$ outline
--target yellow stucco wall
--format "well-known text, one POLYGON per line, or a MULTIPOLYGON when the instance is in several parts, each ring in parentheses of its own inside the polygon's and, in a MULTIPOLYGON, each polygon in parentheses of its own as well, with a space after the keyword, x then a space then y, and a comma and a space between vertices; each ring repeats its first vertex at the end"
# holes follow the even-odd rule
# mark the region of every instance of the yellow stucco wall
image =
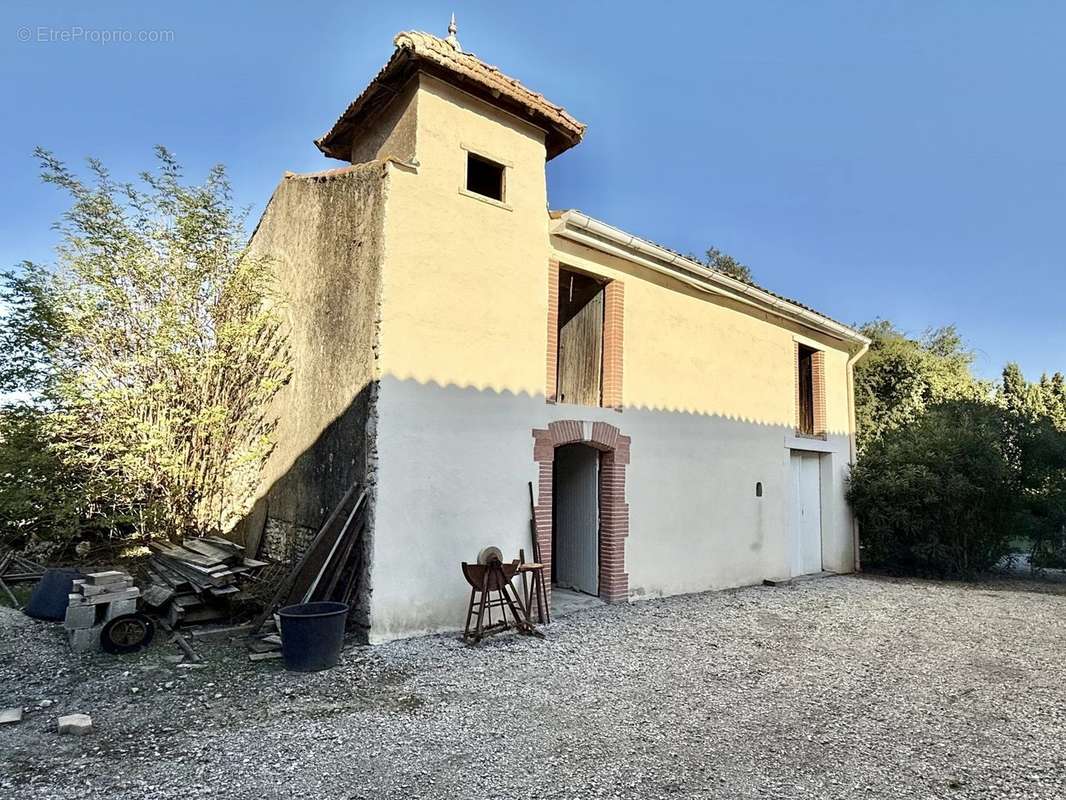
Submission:
POLYGON ((553 257, 566 266, 625 283, 624 346, 624 404, 629 407, 715 415, 762 424, 793 426, 795 417, 794 373, 794 338, 825 351, 826 423, 832 433, 845 433, 850 430, 846 373, 848 354, 842 343, 764 312, 760 312, 721 296, 707 294, 657 272, 553 235, 553 257))
POLYGON ((652 270, 548 235, 543 132, 438 81, 422 76, 417 94, 416 173, 395 169, 386 212, 386 268, 384 276, 381 366, 383 374, 416 381, 542 395, 544 391, 547 301, 547 262, 553 256, 563 263, 625 283, 624 405, 716 415, 765 424, 792 425, 795 413, 793 336, 800 335, 826 352, 827 423, 831 432, 849 432, 846 364, 848 356, 843 343, 772 316, 695 290, 652 270), (507 164, 505 207, 464 194, 466 147, 507 164))
POLYGON ((558 419, 606 420, 632 438, 632 461, 626 476, 631 532, 625 551, 631 591, 637 597, 732 586, 790 574, 791 452, 795 418, 795 337, 824 351, 828 442, 821 442, 824 563, 826 569, 848 571, 853 563, 851 523, 843 492, 848 443, 847 353, 843 342, 722 297, 700 292, 668 276, 555 236, 547 209, 544 132, 436 79, 420 76, 406 106, 390 109, 414 143, 414 165, 387 164, 378 359, 380 385, 374 434, 377 450, 371 639, 451 628, 460 622, 468 591, 456 568, 490 543, 512 554, 529 545, 528 481, 538 481, 531 431, 558 419), (623 412, 544 402, 548 305, 548 265, 553 257, 566 266, 625 282, 623 412), (465 195, 466 148, 507 165, 503 204, 465 195))
POLYGON ((418 95, 417 174, 394 169, 386 215, 386 264, 383 292, 381 371, 396 378, 514 392, 543 393, 548 245, 543 132, 436 80, 422 76, 418 95), (505 207, 460 193, 465 183, 467 152, 463 146, 507 164, 505 207))

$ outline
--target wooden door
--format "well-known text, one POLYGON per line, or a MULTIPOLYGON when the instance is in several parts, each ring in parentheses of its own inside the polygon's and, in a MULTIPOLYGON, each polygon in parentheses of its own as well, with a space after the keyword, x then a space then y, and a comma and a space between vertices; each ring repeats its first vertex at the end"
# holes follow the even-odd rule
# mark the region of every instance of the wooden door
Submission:
POLYGON ((579 311, 559 329, 558 382, 558 402, 592 406, 601 405, 601 386, 603 339, 604 292, 602 288, 579 311))

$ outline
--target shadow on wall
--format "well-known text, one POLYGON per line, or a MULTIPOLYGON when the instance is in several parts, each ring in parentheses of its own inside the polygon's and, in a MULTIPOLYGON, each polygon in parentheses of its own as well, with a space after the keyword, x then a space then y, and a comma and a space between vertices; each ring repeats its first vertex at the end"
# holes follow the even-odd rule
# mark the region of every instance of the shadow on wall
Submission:
MULTIPOLYGON (((480 548, 492 543, 515 555, 521 546, 531 555, 527 481, 537 481, 533 431, 557 420, 604 421, 631 437, 633 453, 627 480, 633 530, 626 547, 630 558, 642 561, 629 594, 646 597, 736 586, 781 574, 783 511, 779 501, 788 489, 785 476, 789 427, 702 413, 628 407, 622 414, 609 409, 546 403, 542 395, 385 378, 378 384, 367 385, 274 480, 234 531, 234 539, 258 546, 260 555, 293 564, 356 480, 369 490, 359 595, 352 616, 352 628, 369 636, 371 593, 374 597, 374 639, 458 628, 469 592, 458 563, 475 558, 480 548), (678 573, 679 558, 694 567, 678 573), (373 570, 386 579, 372 587, 373 570)), ((847 437, 829 435, 827 446, 846 459, 847 437)))
MULTIPOLYGON (((621 413, 609 409, 546 403, 542 395, 425 383, 386 376, 380 383, 376 508, 375 575, 388 577, 374 586, 374 638, 453 629, 460 624, 469 590, 459 572, 460 560, 471 561, 485 545, 498 545, 510 559, 522 548, 531 556, 527 481, 541 486, 534 431, 561 420, 605 421, 630 438, 632 455, 625 474, 631 529, 625 545, 631 596, 652 596, 737 586, 788 573, 785 504, 789 490, 789 426, 738 420, 712 414, 629 408, 621 413)), ((811 442, 831 452, 826 487, 833 495, 829 551, 838 571, 851 570, 851 531, 843 504, 843 478, 849 450, 847 437, 831 436, 824 442, 811 442)))
POLYGON ((350 629, 365 633, 369 627, 369 576, 373 522, 373 465, 376 457, 367 430, 372 415, 372 399, 376 386, 369 384, 359 391, 347 408, 321 431, 313 443, 296 456, 287 469, 260 494, 250 510, 233 529, 231 537, 259 555, 284 564, 296 565, 332 511, 338 506, 353 483, 358 482, 368 489, 367 522, 362 540, 355 545, 362 550, 360 588, 350 619, 350 629))
MULTIPOLYGON (((598 418, 624 420, 626 416, 613 409, 596 406, 575 405, 561 402, 547 403, 542 392, 531 392, 490 385, 483 385, 450 381, 445 382, 408 373, 388 373, 384 380, 396 383, 413 384, 437 390, 459 391, 469 393, 485 394, 498 397, 531 400, 537 401, 544 409, 570 409, 574 412, 563 416, 553 411, 543 412, 551 418, 598 418)), ((785 424, 779 420, 758 419, 754 417, 703 410, 687 406, 658 404, 654 405, 625 403, 621 409, 625 412, 637 412, 723 420, 766 428, 777 429, 786 434, 795 434, 795 427, 791 424, 785 424)), ((848 430, 838 427, 828 429, 827 434, 830 439, 849 436, 848 430)), ((766 386, 767 393, 781 391, 780 386, 766 386)), ((790 385, 785 392, 794 391, 790 385)))
MULTIPOLYGON (((438 392, 460 393, 469 398, 477 396, 527 402, 531 401, 541 410, 537 418, 561 419, 566 418, 614 420, 614 424, 622 425, 628 414, 650 414, 661 415, 665 419, 673 417, 700 418, 712 419, 777 430, 788 435, 795 434, 795 427, 775 420, 767 420, 741 415, 701 410, 680 406, 637 404, 624 404, 622 413, 611 408, 570 404, 561 402, 547 403, 543 393, 479 385, 471 383, 443 382, 433 379, 423 379, 407 374, 388 373, 383 377, 382 383, 420 386, 438 392)), ((829 439, 849 436, 845 429, 835 428, 827 431, 829 439)), ((783 390, 777 386, 766 386, 766 392, 778 392, 783 390)), ((783 391, 792 392, 791 384, 783 391)))

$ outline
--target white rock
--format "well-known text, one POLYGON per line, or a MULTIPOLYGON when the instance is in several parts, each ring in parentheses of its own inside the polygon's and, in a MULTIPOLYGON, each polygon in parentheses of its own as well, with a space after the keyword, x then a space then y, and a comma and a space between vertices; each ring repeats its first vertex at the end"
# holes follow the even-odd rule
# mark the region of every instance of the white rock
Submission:
POLYGON ((77 713, 58 717, 58 730, 60 734, 84 735, 92 732, 92 720, 89 715, 77 713))

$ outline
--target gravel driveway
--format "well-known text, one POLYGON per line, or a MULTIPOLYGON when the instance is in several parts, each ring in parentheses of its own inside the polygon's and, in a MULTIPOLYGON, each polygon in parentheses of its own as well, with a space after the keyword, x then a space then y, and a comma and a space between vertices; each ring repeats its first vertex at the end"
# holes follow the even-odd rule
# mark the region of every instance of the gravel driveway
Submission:
POLYGON ((505 635, 473 649, 450 637, 433 637, 345 651, 342 667, 313 675, 287 674, 277 662, 249 663, 239 645, 201 646, 209 665, 200 671, 178 668, 167 659, 177 651, 163 644, 140 656, 70 658, 58 629, 0 610, 0 707, 21 704, 31 709, 21 724, 0 727, 0 797, 9 798, 362 798, 521 798, 1066 797, 1066 598, 1061 587, 1015 582, 971 586, 839 576, 774 588, 758 587, 595 609, 551 624, 545 642, 505 635), (55 734, 58 714, 90 712, 97 730, 83 739, 55 734))

